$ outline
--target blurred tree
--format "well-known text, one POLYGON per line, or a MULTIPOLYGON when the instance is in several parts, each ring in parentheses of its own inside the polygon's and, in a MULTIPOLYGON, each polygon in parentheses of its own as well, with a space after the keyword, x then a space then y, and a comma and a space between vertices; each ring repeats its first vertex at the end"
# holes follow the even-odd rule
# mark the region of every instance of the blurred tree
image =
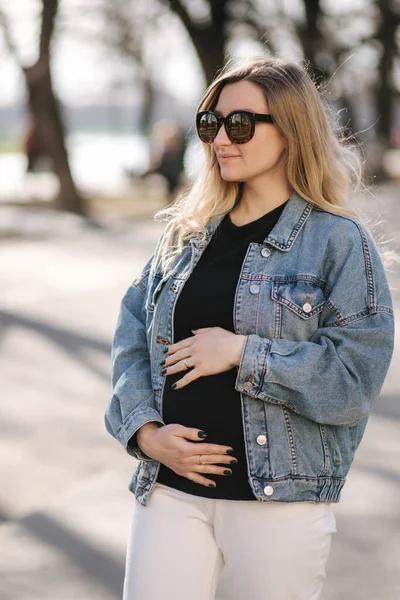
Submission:
POLYGON ((77 190, 72 177, 65 145, 65 132, 60 107, 54 93, 51 74, 51 45, 59 3, 59 0, 42 0, 42 12, 38 59, 35 64, 27 67, 22 65, 19 59, 18 50, 11 36, 7 18, 4 12, 0 10, 0 24, 7 47, 22 70, 27 88, 29 107, 37 134, 46 153, 52 160, 55 173, 59 181, 59 193, 55 203, 58 209, 64 210, 80 214, 84 213, 84 202, 77 190))
MULTIPOLYGON (((382 164, 383 150, 391 146, 391 133, 395 123, 395 107, 399 100, 398 76, 400 52, 400 5, 398 0, 375 0, 356 7, 349 3, 331 5, 321 0, 299 0, 289 5, 263 0, 158 0, 162 5, 166 6, 179 17, 191 39, 202 66, 207 84, 211 82, 228 57, 230 45, 236 34, 259 41, 261 49, 267 49, 277 54, 294 54, 296 58, 304 57, 309 66, 309 70, 322 90, 342 108, 341 117, 349 132, 364 129, 365 119, 359 116, 360 95, 362 94, 364 114, 377 114, 378 149, 374 151, 375 173, 383 175, 382 164), (372 62, 371 68, 362 68, 367 54, 376 59, 377 66, 372 62), (366 92, 374 97, 375 107, 367 107, 366 92), (287 52, 288 44, 292 47, 287 52)), ((366 128, 367 135, 375 120, 372 115, 366 128)))
POLYGON ((377 107, 379 116, 377 125, 378 135, 383 146, 388 148, 391 143, 391 133, 395 118, 395 103, 399 102, 400 94, 400 88, 395 85, 396 74, 394 69, 399 68, 400 50, 400 5, 398 1, 382 0, 377 0, 376 4, 379 10, 380 15, 376 32, 375 37, 379 44, 380 50, 380 59, 378 67, 379 82, 376 88, 377 107))
POLYGON ((109 0, 100 0, 98 6, 88 10, 101 12, 103 20, 107 25, 102 34, 100 42, 110 50, 131 61, 134 68, 134 85, 142 88, 142 102, 139 126, 143 131, 147 131, 150 125, 152 108, 154 103, 155 91, 150 70, 146 62, 144 52, 144 41, 145 35, 151 23, 158 18, 160 7, 156 2, 145 6, 139 2, 128 2, 124 0, 114 0, 110 4, 109 0))
POLYGON ((217 71, 222 68, 229 56, 228 46, 237 29, 241 30, 242 36, 245 31, 248 38, 260 41, 260 50, 263 45, 271 50, 275 49, 268 37, 270 27, 267 18, 259 19, 259 11, 254 0, 204 0, 192 2, 185 2, 181 0, 159 0, 163 5, 169 7, 180 19, 193 43, 201 64, 205 77, 208 86, 213 80, 217 71))

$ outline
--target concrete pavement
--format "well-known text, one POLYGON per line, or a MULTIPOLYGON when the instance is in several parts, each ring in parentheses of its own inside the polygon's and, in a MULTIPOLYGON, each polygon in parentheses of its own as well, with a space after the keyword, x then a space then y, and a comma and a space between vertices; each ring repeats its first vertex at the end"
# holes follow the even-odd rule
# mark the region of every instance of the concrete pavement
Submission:
MULTIPOLYGON (((1 329, 0 346, 1 399, 0 409, 0 600, 72 600, 78 598, 113 600, 121 599, 126 541, 134 500, 127 488, 134 462, 104 430, 103 415, 109 392, 109 350, 120 299, 124 291, 152 251, 163 227, 146 220, 125 224, 115 221, 102 221, 103 227, 89 226, 74 216, 68 224, 62 216, 29 216, 27 211, 16 209, 11 217, 23 230, 23 237, 0 240, 1 329)), ((400 593, 399 561, 400 557, 400 438, 398 431, 400 416, 399 389, 400 345, 397 339, 395 355, 380 399, 371 419, 336 512, 338 533, 334 536, 323 600, 398 600, 400 593)), ((397 201, 399 187, 385 190, 381 216, 388 220, 387 231, 395 235, 400 229, 397 201)), ((398 267, 390 276, 391 281, 400 280, 398 267)), ((400 294, 396 291, 394 298, 400 316, 400 294)), ((226 599, 222 583, 218 600, 226 599)))

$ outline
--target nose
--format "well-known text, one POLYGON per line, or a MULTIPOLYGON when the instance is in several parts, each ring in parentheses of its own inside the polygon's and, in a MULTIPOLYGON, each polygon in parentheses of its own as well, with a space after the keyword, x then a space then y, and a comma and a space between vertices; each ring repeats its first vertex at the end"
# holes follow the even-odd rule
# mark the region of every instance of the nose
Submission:
POLYGON ((227 135, 225 128, 225 125, 226 124, 222 123, 217 135, 214 139, 213 144, 220 146, 228 145, 232 144, 232 142, 227 135))

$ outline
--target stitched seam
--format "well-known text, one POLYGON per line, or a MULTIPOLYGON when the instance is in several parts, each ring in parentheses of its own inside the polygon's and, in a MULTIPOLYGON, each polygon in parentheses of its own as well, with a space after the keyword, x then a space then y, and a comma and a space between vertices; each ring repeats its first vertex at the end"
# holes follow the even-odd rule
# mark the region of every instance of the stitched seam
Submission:
MULTIPOLYGON (((284 481, 293 479, 298 480, 312 481, 325 480, 331 481, 337 483, 344 482, 347 480, 344 478, 337 477, 326 475, 328 476, 318 476, 312 477, 314 476, 296 475, 288 475, 274 478, 268 478, 268 481, 275 482, 284 481)), ((259 477, 255 475, 251 478, 264 482, 265 478, 259 477)))
POLYGON ((298 469, 293 432, 292 426, 288 412, 286 408, 282 406, 282 409, 286 425, 286 429, 287 431, 290 449, 292 462, 292 466, 293 474, 296 475, 298 474, 298 469))
POLYGON ((328 473, 329 473, 330 467, 330 460, 327 443, 325 426, 323 424, 319 424, 319 428, 323 446, 324 450, 325 464, 322 474, 324 475, 328 473))
POLYGON ((346 323, 345 319, 342 317, 339 311, 335 305, 328 299, 326 302, 326 304, 329 309, 334 315, 338 322, 331 325, 345 325, 346 323))
POLYGON ((259 386, 257 390, 256 391, 256 395, 261 391, 262 387, 266 374, 267 368, 267 361, 270 354, 270 349, 272 344, 272 340, 267 342, 267 347, 264 353, 263 362, 261 369, 259 384, 259 386))
POLYGON ((331 327, 346 326, 352 323, 367 317, 379 313, 383 313, 388 314, 394 318, 393 310, 389 307, 379 307, 374 311, 372 312, 367 309, 354 314, 346 318, 341 318, 341 322, 328 323, 324 326, 331 327))
POLYGON ((367 284, 368 300, 370 309, 373 310, 375 309, 375 288, 371 257, 368 242, 365 233, 356 221, 356 225, 361 235, 364 255, 366 272, 367 280, 367 284))
POLYGON ((320 287, 325 294, 327 293, 327 284, 326 280, 325 280, 313 275, 305 273, 301 273, 294 275, 281 276, 277 275, 270 275, 262 273, 258 274, 253 274, 245 271, 241 274, 241 278, 250 281, 269 281, 275 283, 291 283, 299 281, 308 281, 313 283, 320 287))

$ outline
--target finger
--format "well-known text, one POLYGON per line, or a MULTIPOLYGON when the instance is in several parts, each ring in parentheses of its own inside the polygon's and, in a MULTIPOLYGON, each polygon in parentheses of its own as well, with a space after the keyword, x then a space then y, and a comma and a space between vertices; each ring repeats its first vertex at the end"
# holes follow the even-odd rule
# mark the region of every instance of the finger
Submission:
POLYGON ((167 358, 166 358, 163 366, 168 367, 173 365, 182 360, 187 359, 191 357, 191 352, 189 351, 189 347, 185 347, 185 348, 178 351, 177 351, 172 355, 171 356, 167 355, 167 358))
POLYGON ((238 461, 235 456, 224 454, 226 455, 217 454, 213 454, 209 455, 205 454, 201 455, 201 463, 199 463, 199 459, 200 453, 192 457, 196 466, 199 464, 208 465, 219 464, 234 465, 238 463, 238 461))
POLYGON ((192 469, 196 472, 199 473, 208 474, 212 474, 220 476, 228 476, 232 475, 232 471, 230 468, 224 467, 220 467, 213 465, 207 465, 199 464, 201 465, 197 465, 192 469))
POLYGON ((202 328, 190 330, 193 332, 191 333, 203 332, 213 328, 209 327, 205 327, 207 328, 202 328))
POLYGON ((183 371, 187 371, 190 368, 194 367, 194 365, 187 367, 185 363, 186 358, 183 358, 183 359, 173 364, 167 365, 166 363, 162 372, 163 375, 166 376, 178 373, 183 371))
POLYGON ((196 456, 201 455, 217 455, 221 456, 228 455, 232 457, 232 453, 234 453, 233 447, 228 446, 203 442, 198 441, 195 445, 193 444, 188 445, 189 455, 196 456))
MULTIPOLYGON (((192 382, 202 376, 203 373, 199 367, 195 367, 175 383, 171 386, 174 390, 183 388, 184 387, 192 382)), ((180 371, 175 371, 178 372, 180 371)))
POLYGON ((194 482, 204 486, 207 487, 214 488, 216 487, 216 483, 214 481, 202 476, 197 473, 192 472, 187 474, 186 473, 186 478, 194 482))
POLYGON ((168 351, 166 352, 166 356, 169 356, 180 350, 189 346, 193 343, 193 336, 186 338, 175 344, 173 344, 168 347, 168 351))
POLYGON ((197 443, 194 445, 188 443, 186 446, 190 456, 203 454, 210 455, 216 454, 221 455, 227 455, 233 457, 234 451, 232 447, 225 445, 208 443, 203 441, 207 437, 207 433, 201 429, 187 427, 179 424, 174 424, 169 426, 173 435, 189 440, 197 443))

